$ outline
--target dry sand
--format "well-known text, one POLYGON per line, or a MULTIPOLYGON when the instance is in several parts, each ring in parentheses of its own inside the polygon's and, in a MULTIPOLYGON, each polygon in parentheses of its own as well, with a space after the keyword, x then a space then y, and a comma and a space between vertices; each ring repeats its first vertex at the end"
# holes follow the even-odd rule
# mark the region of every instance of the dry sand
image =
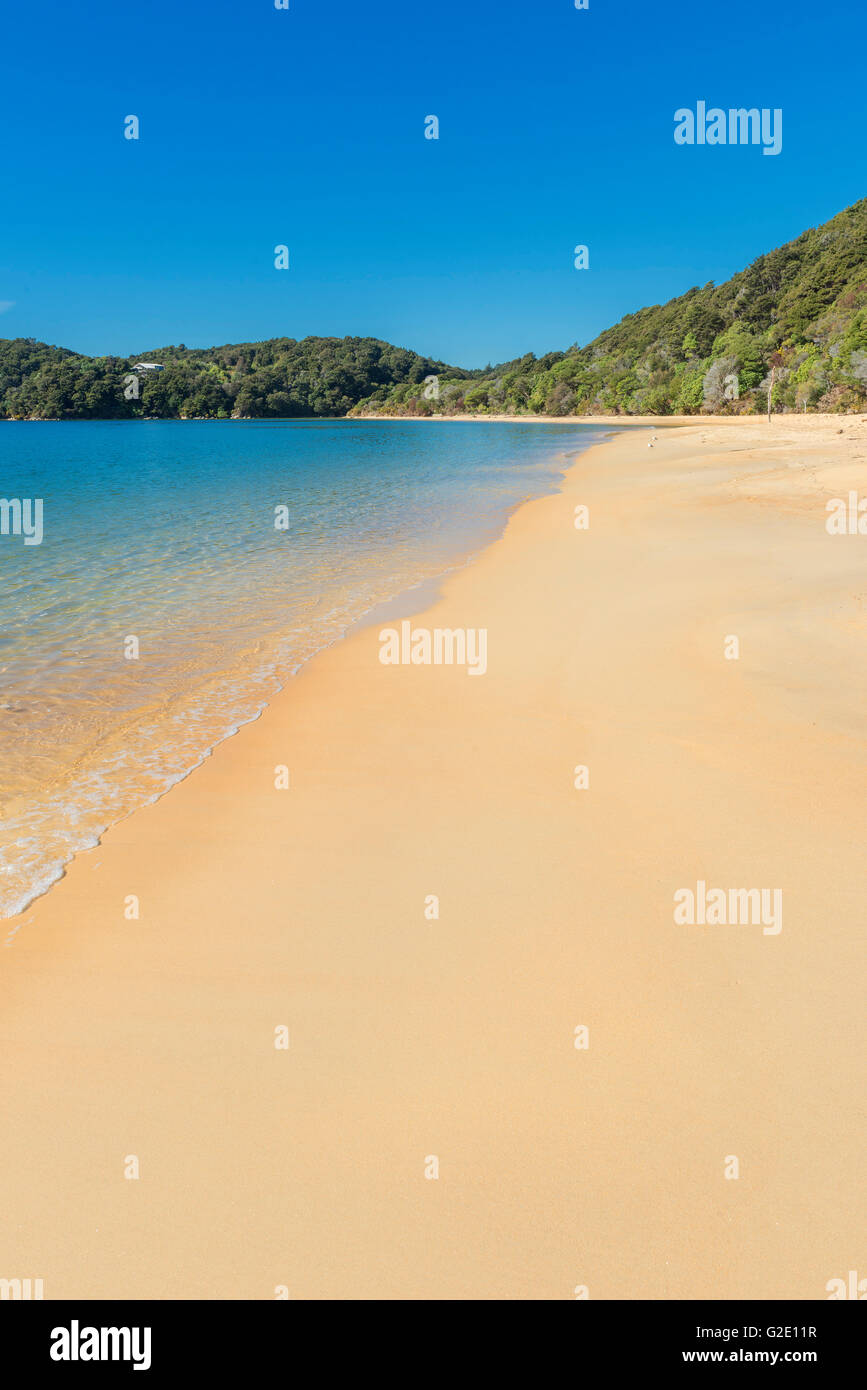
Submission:
POLYGON ((117 826, 23 917, 4 924, 0 968, 3 1046, 0 1277, 43 1278, 46 1297, 271 1298, 282 1284, 294 1299, 571 1299, 580 1285, 594 1298, 826 1298, 826 1281, 863 1267, 861 1146, 867 538, 827 535, 825 500, 867 485, 867 422, 774 417, 661 431, 624 433, 578 458, 559 493, 522 506, 499 541, 448 582, 418 625, 488 629, 488 671, 381 665, 377 627, 366 627, 316 659, 268 710, 158 803, 117 826), (673 893, 702 879, 712 886, 781 887, 783 927, 674 925, 673 893), (590 506, 590 530, 574 529, 575 505, 590 506), (274 789, 275 765, 289 765, 290 790, 274 789), (573 788, 575 765, 589 766, 589 790, 573 788), (140 897, 140 921, 123 916, 128 894, 140 897), (740 638, 740 660, 723 657, 729 635, 740 638), (589 1049, 574 1048, 575 1026, 589 1028, 589 1049), (429 894, 439 895, 439 920, 424 917, 429 894), (138 1156, 140 1179, 124 1178, 127 1156, 138 1156), (288 1051, 273 1045, 280 1024, 291 1032, 288 1051))

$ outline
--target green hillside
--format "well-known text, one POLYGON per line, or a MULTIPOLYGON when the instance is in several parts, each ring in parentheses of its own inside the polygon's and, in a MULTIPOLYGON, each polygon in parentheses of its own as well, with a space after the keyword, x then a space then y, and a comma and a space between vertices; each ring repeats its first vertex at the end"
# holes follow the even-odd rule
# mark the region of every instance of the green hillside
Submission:
POLYGON ((410 382, 376 392, 356 409, 421 414, 460 412, 578 414, 690 414, 705 410, 728 413, 766 411, 769 371, 777 365, 773 402, 778 410, 846 411, 867 409, 867 198, 836 216, 832 221, 761 257, 722 285, 691 289, 669 303, 645 308, 626 317, 584 347, 535 359, 532 354, 474 377, 470 382, 446 372, 439 380, 439 399, 429 400, 410 382))
POLYGON ((29 339, 0 340, 0 418, 77 419, 283 417, 342 416, 375 390, 389 390, 395 383, 418 384, 429 374, 451 370, 446 365, 371 338, 308 338, 300 342, 287 338, 197 350, 181 346, 149 350, 126 358, 108 357, 91 358, 29 339), (160 371, 132 371, 139 361, 163 365, 160 371))
POLYGON ((722 285, 691 289, 676 299, 632 313, 584 347, 519 359, 487 370, 462 370, 372 338, 289 338, 204 349, 160 348, 127 357, 92 358, 29 339, 0 340, 0 418, 288 418, 376 413, 419 415, 474 413, 541 414, 692 414, 701 412, 748 413, 766 410, 771 369, 775 371, 773 405, 776 410, 859 411, 867 410, 867 198, 782 247, 764 255, 722 285), (140 360, 162 365, 162 371, 132 371, 140 360))

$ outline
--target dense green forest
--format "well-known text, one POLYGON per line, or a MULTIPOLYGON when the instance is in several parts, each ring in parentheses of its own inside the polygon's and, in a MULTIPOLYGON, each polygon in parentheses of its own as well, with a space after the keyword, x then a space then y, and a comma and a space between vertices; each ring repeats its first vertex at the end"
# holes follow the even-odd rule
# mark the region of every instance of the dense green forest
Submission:
POLYGON ((52 419, 201 418, 285 418, 368 414, 643 414, 746 413, 766 410, 772 372, 775 410, 860 411, 867 409, 867 198, 757 261, 722 285, 691 289, 672 301, 632 313, 584 347, 552 352, 539 359, 532 354, 493 368, 467 371, 370 338, 283 339, 202 349, 167 347, 129 356, 92 358, 29 339, 0 340, 0 418, 52 419), (133 370, 140 361, 162 364, 162 370, 133 370))
POLYGON ((413 386, 432 374, 452 372, 446 365, 371 338, 308 338, 302 341, 283 339, 194 350, 182 345, 148 351, 125 358, 85 356, 28 339, 0 340, 0 417, 37 419, 226 418, 284 418, 343 415, 375 390, 388 390, 397 383, 413 386), (141 362, 162 364, 162 370, 133 370, 141 362))
POLYGON ((427 414, 442 413, 642 414, 747 413, 766 410, 772 370, 775 410, 851 411, 867 409, 867 198, 815 229, 763 257, 722 285, 693 289, 664 305, 645 308, 624 318, 585 347, 550 353, 538 361, 532 354, 473 376, 445 373, 438 381, 438 395, 431 400, 412 382, 376 390, 355 412, 427 414))

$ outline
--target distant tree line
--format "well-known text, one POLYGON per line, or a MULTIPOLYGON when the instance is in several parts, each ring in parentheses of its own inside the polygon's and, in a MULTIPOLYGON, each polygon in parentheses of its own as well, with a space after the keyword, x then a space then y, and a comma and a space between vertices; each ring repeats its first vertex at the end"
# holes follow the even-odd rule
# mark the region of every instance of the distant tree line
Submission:
POLYGON ((204 349, 189 349, 182 345, 150 350, 130 357, 89 357, 29 339, 0 340, 0 415, 7 418, 52 419, 215 418, 284 418, 346 415, 356 404, 376 390, 386 390, 398 383, 418 386, 428 376, 449 370, 444 364, 372 338, 309 338, 299 341, 287 338, 204 349), (162 370, 134 370, 140 360, 161 365, 162 370))
POLYGON ((867 411, 867 202, 865 198, 824 225, 769 253, 719 287, 711 283, 672 300, 628 315, 585 347, 523 357, 495 367, 466 371, 371 338, 289 338, 201 349, 172 346, 124 358, 86 356, 29 339, 0 340, 0 418, 64 419, 333 417, 377 413, 400 415, 511 414, 583 415, 737 413, 764 412, 770 395, 773 410, 867 411), (161 371, 134 371, 140 360, 161 364, 161 371))

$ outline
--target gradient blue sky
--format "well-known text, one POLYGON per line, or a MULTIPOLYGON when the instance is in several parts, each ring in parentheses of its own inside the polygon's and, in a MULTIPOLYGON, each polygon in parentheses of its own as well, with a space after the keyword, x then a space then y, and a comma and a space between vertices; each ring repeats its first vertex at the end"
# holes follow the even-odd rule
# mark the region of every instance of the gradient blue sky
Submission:
POLYGON ((34 337, 90 353, 130 353, 182 341, 190 346, 308 334, 376 336, 467 367, 585 342, 625 313, 730 273, 864 196, 865 0, 685 4, 592 0, 586 13, 569 0, 440 0, 435 6, 386 0, 290 0, 289 11, 275 11, 272 0, 52 0, 6 7, 0 116, 4 149, 0 233, 0 335, 34 337), (675 147, 673 112, 700 99, 712 105, 783 108, 783 151, 774 159, 754 147, 675 147), (134 112, 142 123, 139 143, 123 139, 123 118, 134 112), (591 270, 573 269, 572 247, 590 246, 591 270), (290 247, 290 271, 273 269, 275 244, 290 247), (441 119, 439 142, 423 139, 427 114, 441 119))

